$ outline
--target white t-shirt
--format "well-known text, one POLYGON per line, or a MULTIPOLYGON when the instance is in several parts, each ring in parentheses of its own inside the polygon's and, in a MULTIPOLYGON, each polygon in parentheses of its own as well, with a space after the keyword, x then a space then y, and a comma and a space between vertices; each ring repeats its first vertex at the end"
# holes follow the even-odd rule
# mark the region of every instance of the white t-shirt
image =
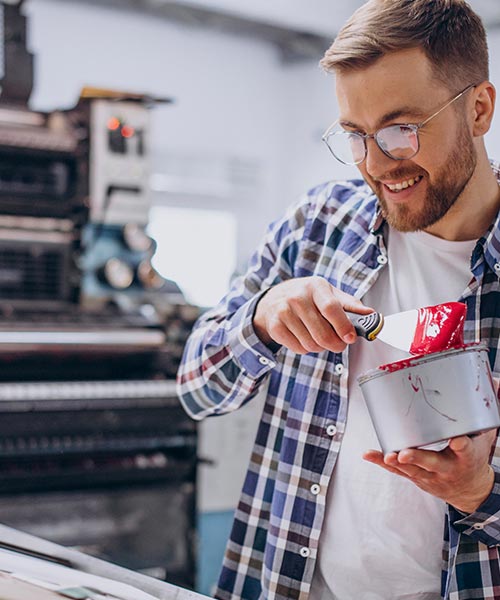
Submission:
MULTIPOLYGON (((362 453, 369 449, 380 449, 364 400, 356 380, 358 375, 382 364, 409 356, 377 340, 370 342, 360 340, 350 347, 348 394, 349 402, 346 429, 326 502, 326 516, 320 540, 318 560, 311 591, 310 600, 439 600, 445 503, 418 488, 408 480, 392 474, 362 459, 362 453)), ((450 242, 423 232, 401 233, 391 229, 388 244, 388 264, 372 288, 363 299, 364 303, 387 315, 397 312, 459 299, 470 280, 470 257, 476 241, 450 242)))

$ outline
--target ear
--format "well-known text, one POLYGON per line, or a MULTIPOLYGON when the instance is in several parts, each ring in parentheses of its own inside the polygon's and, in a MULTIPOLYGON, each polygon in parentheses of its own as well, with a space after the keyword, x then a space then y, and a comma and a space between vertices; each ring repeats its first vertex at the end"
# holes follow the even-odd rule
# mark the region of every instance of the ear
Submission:
POLYGON ((484 136, 489 130, 492 120, 495 106, 496 92, 494 85, 490 81, 485 81, 475 87, 473 91, 473 117, 472 132, 475 137, 484 136))

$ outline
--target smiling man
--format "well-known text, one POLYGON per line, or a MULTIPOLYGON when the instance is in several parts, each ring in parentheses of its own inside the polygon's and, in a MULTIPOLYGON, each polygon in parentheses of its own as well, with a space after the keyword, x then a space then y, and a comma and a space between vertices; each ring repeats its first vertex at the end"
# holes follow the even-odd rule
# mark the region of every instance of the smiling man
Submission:
POLYGON ((379 342, 358 341, 344 310, 367 314, 373 308, 388 314, 457 299, 468 305, 464 341, 487 344, 493 373, 499 376, 500 220, 499 168, 488 159, 483 140, 493 117, 496 90, 488 80, 488 55, 484 29, 479 18, 463 0, 372 0, 358 10, 340 32, 321 64, 336 77, 339 116, 323 137, 335 159, 358 167, 363 179, 323 184, 312 190, 280 220, 273 224, 247 269, 220 304, 202 317, 189 339, 179 374, 179 392, 186 410, 195 418, 228 413, 250 400, 261 389, 266 390, 266 401, 227 551, 216 597, 223 599, 377 600, 500 599, 500 453, 495 453, 496 431, 452 439, 443 451, 411 449, 382 455, 356 380, 361 373, 405 355, 379 342))

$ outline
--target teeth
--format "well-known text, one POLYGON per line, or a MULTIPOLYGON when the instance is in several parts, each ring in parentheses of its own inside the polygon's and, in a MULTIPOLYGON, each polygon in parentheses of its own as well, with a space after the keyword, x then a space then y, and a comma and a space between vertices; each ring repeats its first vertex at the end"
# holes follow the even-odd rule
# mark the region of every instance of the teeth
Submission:
POLYGON ((422 176, 417 176, 417 177, 409 179, 410 180, 403 181, 396 184, 386 184, 388 188, 392 191, 399 191, 403 189, 407 189, 408 187, 412 187, 414 184, 419 182, 422 178, 422 176))

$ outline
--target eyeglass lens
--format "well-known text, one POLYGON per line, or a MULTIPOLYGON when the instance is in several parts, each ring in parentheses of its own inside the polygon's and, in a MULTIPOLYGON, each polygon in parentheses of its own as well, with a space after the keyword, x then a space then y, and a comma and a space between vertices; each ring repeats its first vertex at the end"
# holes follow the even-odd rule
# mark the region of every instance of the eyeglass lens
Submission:
MULTIPOLYGON (((382 129, 377 132, 374 137, 377 144, 384 153, 392 158, 402 160, 411 158, 418 152, 419 146, 417 129, 404 125, 393 125, 382 129)), ((356 132, 340 131, 336 131, 328 136, 327 141, 333 154, 342 162, 346 164, 358 164, 362 162, 366 155, 366 140, 364 136, 356 132)))

